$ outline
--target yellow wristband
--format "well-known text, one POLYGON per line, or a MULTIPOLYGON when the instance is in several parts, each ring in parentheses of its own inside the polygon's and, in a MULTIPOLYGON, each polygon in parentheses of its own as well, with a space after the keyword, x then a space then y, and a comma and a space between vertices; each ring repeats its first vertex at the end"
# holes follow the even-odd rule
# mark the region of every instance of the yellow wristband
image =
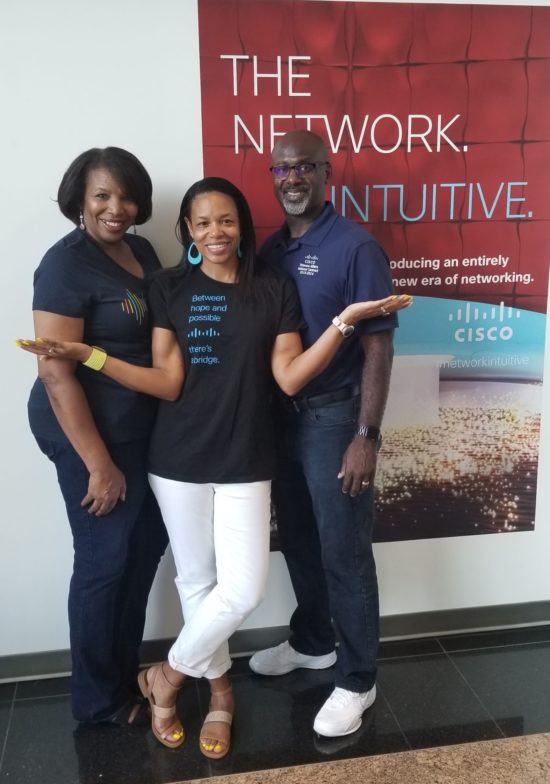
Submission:
POLYGON ((82 362, 82 364, 96 371, 101 371, 106 361, 108 356, 106 352, 102 349, 93 345, 92 352, 86 361, 82 362))

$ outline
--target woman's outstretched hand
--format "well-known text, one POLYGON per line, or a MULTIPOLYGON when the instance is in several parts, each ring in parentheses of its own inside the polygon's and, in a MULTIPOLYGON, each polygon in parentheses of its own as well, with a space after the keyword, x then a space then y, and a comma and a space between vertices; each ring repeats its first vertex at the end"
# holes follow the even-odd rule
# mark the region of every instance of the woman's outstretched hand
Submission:
POLYGON ((16 341, 16 345, 24 350, 37 356, 39 360, 58 359, 83 362, 87 360, 92 352, 92 347, 86 344, 66 341, 57 341, 46 338, 38 338, 35 340, 20 339, 16 341))
POLYGON ((404 294, 390 296, 384 299, 354 303, 346 307, 339 317, 347 324, 354 325, 363 320, 379 317, 385 317, 389 316, 393 313, 408 307, 412 304, 413 300, 412 295, 404 294))

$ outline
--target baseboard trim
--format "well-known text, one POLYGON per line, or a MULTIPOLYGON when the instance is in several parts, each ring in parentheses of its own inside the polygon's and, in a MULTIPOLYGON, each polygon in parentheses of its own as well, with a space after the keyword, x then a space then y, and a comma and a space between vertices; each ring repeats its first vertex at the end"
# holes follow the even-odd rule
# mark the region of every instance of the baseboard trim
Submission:
POLYGON ((550 600, 517 604, 496 605, 388 616, 381 618, 381 636, 384 640, 447 635, 511 628, 517 628, 540 625, 550 625, 550 600))
MULTIPOLYGON (((435 611, 381 617, 381 639, 386 640, 445 635, 509 628, 550 624, 550 601, 435 611)), ((23 654, 18 654, 0 657, 0 682, 67 676, 71 671, 70 654, 68 650, 58 650, 23 654)), ((286 639, 289 631, 287 626, 239 630, 230 640, 231 655, 235 657, 248 655, 255 650, 275 645, 286 639)), ((166 639, 143 642, 141 659, 145 663, 159 661, 165 658, 172 641, 166 639)))

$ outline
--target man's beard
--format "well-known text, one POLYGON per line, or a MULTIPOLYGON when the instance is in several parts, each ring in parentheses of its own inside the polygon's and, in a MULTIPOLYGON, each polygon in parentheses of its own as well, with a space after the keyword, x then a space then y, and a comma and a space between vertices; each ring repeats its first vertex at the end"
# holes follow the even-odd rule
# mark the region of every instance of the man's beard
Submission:
POLYGON ((298 216, 304 214, 309 204, 310 198, 309 193, 304 193, 304 198, 297 202, 287 199, 285 194, 283 192, 281 199, 285 213, 292 216, 298 216))

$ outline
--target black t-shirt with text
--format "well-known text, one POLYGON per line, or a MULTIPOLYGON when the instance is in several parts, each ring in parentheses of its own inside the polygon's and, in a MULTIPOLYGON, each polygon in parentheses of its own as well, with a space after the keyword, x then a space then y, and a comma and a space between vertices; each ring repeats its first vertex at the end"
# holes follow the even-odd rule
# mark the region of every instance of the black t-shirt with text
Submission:
POLYGON ((156 277, 148 291, 153 326, 173 330, 184 355, 185 379, 182 393, 176 402, 161 401, 151 443, 149 466, 151 473, 170 479, 198 483, 237 483, 270 479, 275 471, 270 399, 273 384, 270 361, 273 344, 278 334, 298 331, 304 326, 294 284, 287 276, 275 271, 266 273, 268 293, 258 299, 242 300, 235 285, 216 282, 198 268, 187 272, 168 271, 156 277))

